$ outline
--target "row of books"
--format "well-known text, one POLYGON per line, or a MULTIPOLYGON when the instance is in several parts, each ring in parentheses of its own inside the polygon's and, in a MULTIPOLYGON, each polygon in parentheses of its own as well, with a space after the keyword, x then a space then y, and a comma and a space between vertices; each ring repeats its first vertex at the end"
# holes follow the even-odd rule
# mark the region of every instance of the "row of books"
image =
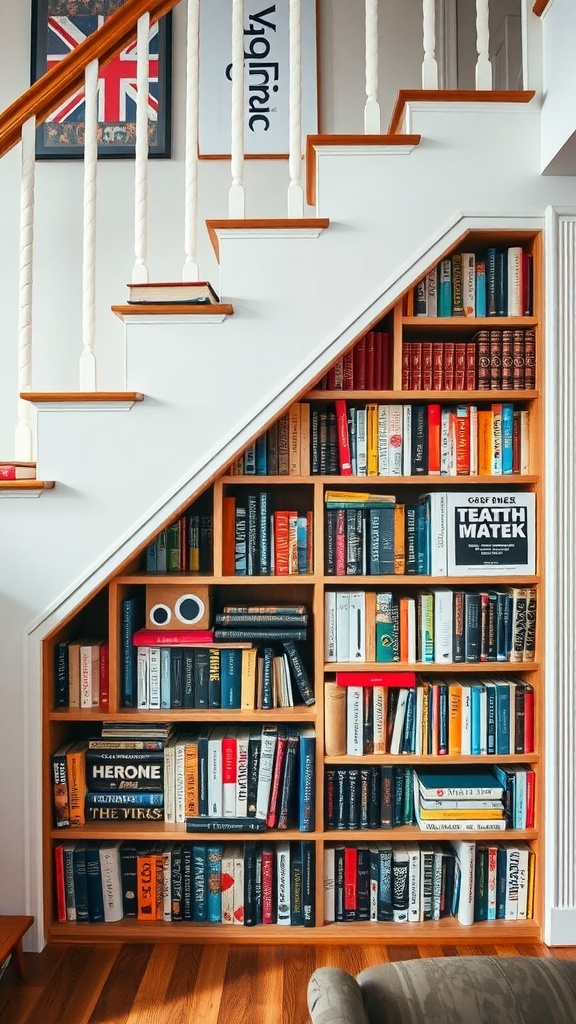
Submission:
MULTIPOLYGON (((371 683, 380 674, 370 673, 370 684, 341 685, 328 680, 325 685, 325 748, 328 755, 407 754, 443 756, 528 754, 534 752, 534 694, 532 685, 521 679, 479 678, 429 679, 409 673, 389 673, 386 685, 371 683)), ((361 673, 339 673, 337 677, 353 677, 361 673)))
POLYGON ((347 405, 349 450, 352 475, 366 477, 375 476, 396 477, 420 475, 450 476, 465 475, 509 475, 529 472, 530 459, 529 438, 529 413, 509 403, 493 403, 484 409, 468 403, 450 407, 431 402, 427 404, 372 404, 365 407, 347 405))
POLYGON ((477 252, 459 252, 439 261, 406 297, 406 316, 439 317, 531 316, 533 309, 532 254, 522 246, 490 246, 485 250, 477 252))
POLYGON ((388 829, 417 824, 422 832, 443 832, 521 830, 534 826, 535 780, 533 769, 525 765, 463 767, 451 770, 442 768, 416 769, 411 765, 362 765, 330 766, 325 769, 325 823, 328 830, 361 830, 388 829), (430 785, 423 793, 421 788, 423 778, 430 785), (445 785, 436 785, 442 779, 445 785))
POLYGON ((376 592, 362 590, 346 591, 326 591, 325 596, 325 662, 371 662, 417 664, 444 664, 494 662, 522 663, 534 661, 537 621, 537 587, 504 587, 496 589, 474 591, 445 588, 433 588, 407 596, 390 591, 376 592))
POLYGON ((108 641, 85 637, 57 642, 54 649, 54 707, 59 708, 69 707, 88 709, 94 707, 109 708, 109 646, 108 641))
POLYGON ((309 841, 279 842, 275 844, 243 843, 181 842, 148 844, 115 841, 100 843, 58 843, 54 849, 55 904, 58 921, 83 923, 114 922, 127 918, 142 921, 176 921, 253 926, 259 924, 315 926, 315 846, 309 841))
POLYGON ((269 490, 237 497, 229 495, 223 498, 223 575, 305 575, 313 572, 313 513, 309 511, 301 514, 295 509, 271 509, 273 495, 269 490))
POLYGON ((369 331, 359 339, 351 349, 338 359, 315 386, 322 390, 387 390, 391 385, 391 341, 389 331, 378 328, 369 331))
POLYGON ((533 390, 536 385, 536 357, 535 328, 482 328, 468 338, 455 340, 427 339, 404 337, 402 343, 402 366, 401 387, 403 391, 436 391, 533 390))
POLYGON ((146 571, 153 573, 192 572, 208 573, 212 571, 213 525, 213 518, 211 514, 190 513, 180 517, 177 521, 161 531, 146 548, 146 571))
POLYGON ((283 414, 261 435, 251 443, 229 468, 229 475, 309 476, 311 471, 310 462, 310 439, 311 405, 306 402, 296 402, 283 414))
MULTIPOLYGON (((213 646, 208 643, 196 644, 191 631, 182 631, 180 644, 172 646, 160 646, 153 643, 137 646, 137 708, 145 710, 174 709, 272 709, 280 707, 292 707, 304 700, 298 686, 304 670, 298 649, 289 641, 279 642, 276 647, 269 645, 257 646, 249 641, 238 647, 225 643, 213 646)), ((305 695, 309 704, 311 694, 306 689, 305 695)))
POLYGON ((87 821, 125 821, 142 820, 187 823, 187 831, 262 831, 268 828, 298 827, 299 831, 311 831, 314 825, 315 735, 312 726, 289 727, 277 723, 267 726, 212 726, 170 736, 163 746, 161 740, 136 748, 118 739, 115 746, 102 742, 102 738, 67 743, 53 753, 52 762, 55 824, 56 828, 82 825, 87 821))
POLYGON ((530 919, 533 915, 534 880, 534 854, 524 841, 484 844, 454 840, 449 842, 353 844, 325 848, 324 857, 324 918, 326 923, 356 921, 389 922, 400 924, 455 917, 465 926, 477 921, 530 919))

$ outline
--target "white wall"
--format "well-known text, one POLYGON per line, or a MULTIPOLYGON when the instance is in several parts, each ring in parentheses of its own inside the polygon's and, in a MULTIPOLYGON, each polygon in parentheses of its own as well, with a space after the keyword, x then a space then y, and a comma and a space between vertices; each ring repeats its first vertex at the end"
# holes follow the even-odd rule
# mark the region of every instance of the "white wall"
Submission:
POLYGON ((573 0, 553 0, 542 16, 543 54, 543 76, 544 98, 542 113, 542 167, 546 174, 576 174, 576 64, 574 60, 574 41, 576 37, 576 5, 573 0))

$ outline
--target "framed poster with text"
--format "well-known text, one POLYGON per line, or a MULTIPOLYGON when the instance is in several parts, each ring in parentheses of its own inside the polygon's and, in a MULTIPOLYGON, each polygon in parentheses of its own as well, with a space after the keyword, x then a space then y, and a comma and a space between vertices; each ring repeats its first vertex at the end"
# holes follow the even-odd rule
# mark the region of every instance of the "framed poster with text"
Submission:
MULTIPOLYGON (((260 0, 244 0, 244 151, 246 157, 279 157, 287 155, 289 146, 289 7, 287 0, 271 3, 260 0)), ((200 78, 199 155, 206 158, 224 158, 230 155, 231 141, 231 94, 232 0, 211 0, 200 7, 200 78)), ((317 132, 317 81, 316 0, 302 0, 302 138, 317 132)))
MULTIPOLYGON (((76 48, 123 4, 123 0, 32 0, 32 81, 36 80, 76 48)), ((138 100, 136 84, 137 49, 136 40, 99 69, 98 86, 98 156, 126 157, 134 155, 137 104, 138 100)), ((171 99, 171 18, 170 14, 151 26, 149 44, 149 84, 146 99, 148 110, 148 136, 150 156, 170 157, 171 99)), ((84 90, 80 89, 61 104, 37 130, 36 155, 40 158, 82 157, 84 138, 84 90)))

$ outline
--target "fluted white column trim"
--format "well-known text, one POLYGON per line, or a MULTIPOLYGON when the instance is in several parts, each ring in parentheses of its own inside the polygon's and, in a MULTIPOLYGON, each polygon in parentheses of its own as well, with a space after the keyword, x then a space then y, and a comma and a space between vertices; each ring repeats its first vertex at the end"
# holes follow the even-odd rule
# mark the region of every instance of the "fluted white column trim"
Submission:
MULTIPOLYGON (((35 117, 31 117, 23 126, 21 140, 20 242, 18 324, 18 373, 17 382, 18 394, 31 390, 32 356, 32 300, 34 212, 35 166, 35 142, 36 128, 35 117)), ((18 418, 15 434, 15 459, 22 461, 33 461, 35 445, 32 423, 32 412, 30 403, 18 398, 18 418)))
POLYGON ((81 391, 96 390, 96 368, 95 345, 96 319, 96 213, 97 191, 97 138, 98 124, 97 101, 98 75, 98 61, 94 60, 85 70, 85 110, 83 244, 82 315, 82 338, 83 350, 80 358, 79 375, 79 387, 81 391))
POLYGON ((199 161, 198 157, 199 89, 199 28, 200 0, 188 0, 187 7, 186 87, 185 130, 185 193, 184 238, 185 260, 182 273, 183 281, 196 281, 199 277, 199 270, 197 260, 198 184, 199 161))
POLYGON ((545 942, 553 945, 574 944, 576 939, 576 562, 574 558, 576 529, 576 209, 564 210, 550 208, 547 212, 546 247, 546 433, 545 439, 546 507, 546 894, 545 942))
POLYGON ((232 78, 231 101, 231 170, 232 182, 229 193, 229 218, 242 220, 245 216, 245 194, 243 181, 244 167, 244 66, 243 62, 244 48, 244 0, 232 0, 232 78))
POLYGON ((378 100, 378 0, 365 0, 365 57, 366 99, 364 116, 365 134, 380 134, 381 128, 380 106, 378 100))
POLYGON ((302 183, 302 65, 302 23, 301 0, 289 0, 289 160, 288 217, 302 218, 304 211, 304 193, 302 183))
POLYGON ((137 28, 137 93, 138 97, 136 119, 135 167, 135 262, 132 273, 132 282, 148 283, 147 254, 148 204, 148 111, 149 53, 150 18, 148 12, 139 18, 137 28))

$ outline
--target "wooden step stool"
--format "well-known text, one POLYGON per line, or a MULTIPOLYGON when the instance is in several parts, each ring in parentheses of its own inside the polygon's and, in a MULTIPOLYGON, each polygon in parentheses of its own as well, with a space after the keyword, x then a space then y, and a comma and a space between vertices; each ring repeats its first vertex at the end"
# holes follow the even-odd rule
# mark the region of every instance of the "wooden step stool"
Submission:
POLYGON ((30 916, 0 916, 0 966, 8 955, 12 955, 12 962, 19 977, 24 977, 24 960, 22 946, 22 938, 34 922, 34 918, 30 916))

